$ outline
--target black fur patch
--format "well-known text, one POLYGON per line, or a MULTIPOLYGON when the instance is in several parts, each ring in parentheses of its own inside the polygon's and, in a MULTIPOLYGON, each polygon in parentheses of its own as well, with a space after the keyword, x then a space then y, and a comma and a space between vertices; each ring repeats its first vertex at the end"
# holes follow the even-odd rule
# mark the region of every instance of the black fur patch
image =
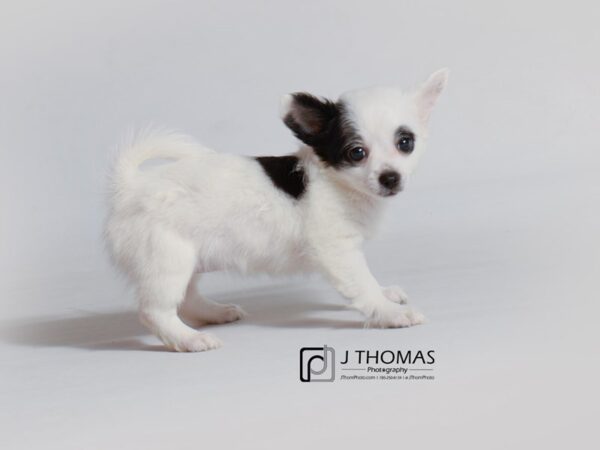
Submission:
POLYGON ((315 152, 324 163, 337 168, 354 164, 347 156, 349 149, 362 146, 360 137, 349 119, 345 106, 342 102, 335 103, 328 100, 318 98, 306 93, 294 93, 290 112, 283 119, 285 123, 301 141, 313 148, 315 152))
POLYGON ((255 158, 262 167, 267 175, 272 181, 275 186, 294 198, 299 199, 305 191, 306 186, 305 181, 305 171, 298 165, 299 159, 295 156, 287 155, 289 156, 264 156, 255 158))

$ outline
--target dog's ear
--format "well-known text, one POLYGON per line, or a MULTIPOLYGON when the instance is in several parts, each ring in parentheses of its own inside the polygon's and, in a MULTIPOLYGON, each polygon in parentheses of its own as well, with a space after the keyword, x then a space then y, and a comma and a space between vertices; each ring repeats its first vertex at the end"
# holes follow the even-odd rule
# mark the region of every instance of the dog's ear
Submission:
POLYGON ((286 126, 291 129, 300 140, 309 145, 313 145, 324 139, 327 135, 333 122, 339 114, 338 106, 333 102, 326 99, 321 99, 307 93, 295 93, 282 96, 281 104, 281 117, 286 126))
POLYGON ((432 110, 439 96, 443 90, 447 82, 449 71, 446 67, 437 71, 430 75, 429 79, 417 90, 417 100, 419 107, 419 113, 422 121, 427 122, 430 116, 432 110))

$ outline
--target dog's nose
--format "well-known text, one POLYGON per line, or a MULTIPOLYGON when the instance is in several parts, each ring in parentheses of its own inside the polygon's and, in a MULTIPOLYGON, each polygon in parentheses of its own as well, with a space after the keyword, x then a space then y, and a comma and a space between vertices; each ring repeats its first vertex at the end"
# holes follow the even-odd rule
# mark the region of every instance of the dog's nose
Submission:
POLYGON ((398 187, 400 180, 400 174, 396 172, 392 171, 387 171, 382 173, 379 177, 379 181, 382 186, 390 190, 392 190, 398 187))

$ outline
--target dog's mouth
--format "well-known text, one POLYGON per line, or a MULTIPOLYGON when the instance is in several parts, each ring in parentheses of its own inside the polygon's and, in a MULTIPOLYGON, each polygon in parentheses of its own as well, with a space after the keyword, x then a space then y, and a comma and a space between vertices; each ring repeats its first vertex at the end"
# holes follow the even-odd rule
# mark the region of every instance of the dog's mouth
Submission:
POLYGON ((396 195, 403 190, 403 186, 398 186, 397 188, 391 189, 381 189, 378 194, 382 197, 392 197, 396 195))

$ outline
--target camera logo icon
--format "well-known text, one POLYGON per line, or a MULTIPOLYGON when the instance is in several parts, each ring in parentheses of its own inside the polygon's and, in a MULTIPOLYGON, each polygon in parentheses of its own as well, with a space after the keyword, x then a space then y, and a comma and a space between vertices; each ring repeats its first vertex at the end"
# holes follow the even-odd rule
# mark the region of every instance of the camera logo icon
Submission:
POLYGON ((335 378, 335 349, 326 345, 322 347, 306 347, 300 349, 300 380, 303 382, 333 382, 335 378))

